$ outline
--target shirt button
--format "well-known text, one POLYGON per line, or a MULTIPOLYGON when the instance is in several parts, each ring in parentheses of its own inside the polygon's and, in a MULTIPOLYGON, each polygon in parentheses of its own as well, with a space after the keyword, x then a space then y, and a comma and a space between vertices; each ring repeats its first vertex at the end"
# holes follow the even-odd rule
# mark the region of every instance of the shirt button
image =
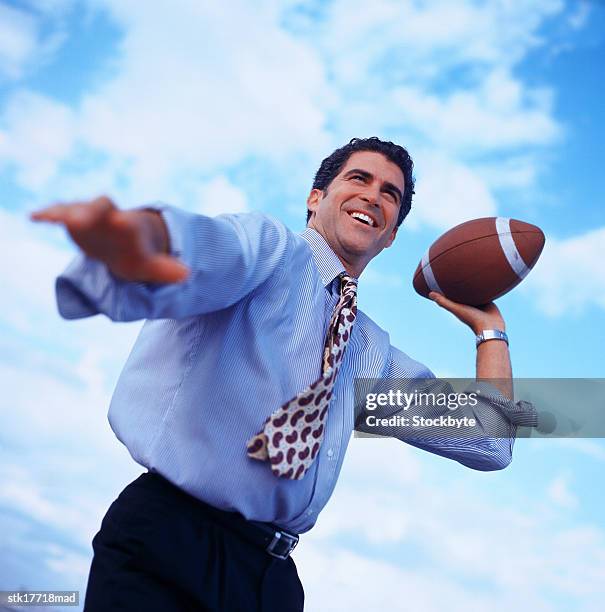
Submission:
POLYGON ((306 514, 308 515, 306 516, 310 516, 314 513, 313 512, 312 510, 308 510, 306 514))
POLYGON ((331 448, 327 450, 327 456, 330 458, 332 458, 334 454, 334 452, 332 448, 331 448))

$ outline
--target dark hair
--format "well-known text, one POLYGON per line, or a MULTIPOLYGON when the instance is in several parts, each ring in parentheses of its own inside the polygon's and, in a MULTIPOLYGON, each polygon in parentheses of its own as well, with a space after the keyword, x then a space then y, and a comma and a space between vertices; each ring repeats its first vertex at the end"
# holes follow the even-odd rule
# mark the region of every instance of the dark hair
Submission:
MULTIPOLYGON (((389 141, 383 141, 376 137, 368 138, 354 138, 347 144, 336 150, 329 156, 323 160, 315 176, 312 188, 321 190, 325 193, 332 180, 337 176, 353 153, 361 151, 370 151, 380 153, 400 168, 404 177, 404 191, 396 226, 400 225, 411 209, 411 202, 414 191, 413 162, 406 149, 389 141)), ((307 224, 311 216, 311 211, 307 209, 307 224)))

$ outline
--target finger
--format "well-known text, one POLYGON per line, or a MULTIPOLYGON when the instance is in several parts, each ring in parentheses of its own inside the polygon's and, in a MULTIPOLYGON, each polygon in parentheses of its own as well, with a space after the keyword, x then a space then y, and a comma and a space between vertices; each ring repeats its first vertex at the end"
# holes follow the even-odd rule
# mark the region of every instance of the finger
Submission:
POLYGON ((83 209, 84 205, 80 204, 57 204, 30 214, 30 220, 37 222, 47 222, 57 224, 62 224, 69 228, 78 229, 90 222, 91 213, 83 209))
POLYGON ((55 223, 64 221, 66 213, 67 206, 63 204, 57 204, 35 211, 30 214, 30 219, 34 221, 42 221, 53 222, 55 223))
POLYGON ((190 271, 188 267, 177 259, 168 255, 162 254, 158 254, 149 258, 144 267, 140 272, 141 276, 145 278, 144 282, 169 283, 179 283, 184 281, 188 278, 190 271))
POLYGON ((99 196, 86 204, 86 206, 89 210, 93 210, 97 216, 101 216, 106 214, 111 211, 117 210, 117 208, 113 201, 107 196, 99 196))
POLYGON ((430 300, 431 298, 434 301, 441 307, 447 310, 458 317, 462 319, 466 319, 467 317, 469 306, 462 304, 453 301, 441 294, 433 291, 429 293, 430 300))
POLYGON ((429 292, 429 298, 437 303, 438 305, 443 306, 449 301, 444 295, 434 291, 429 292))
POLYGON ((60 222, 65 223, 84 223, 93 222, 106 214, 110 211, 116 208, 114 203, 106 196, 101 196, 89 202, 82 202, 60 203, 52 205, 31 213, 29 218, 33 221, 44 221, 56 223, 60 222))
POLYGON ((117 209, 111 200, 104 195, 88 202, 77 202, 68 206, 66 223, 70 230, 86 230, 101 223, 112 211, 117 209))

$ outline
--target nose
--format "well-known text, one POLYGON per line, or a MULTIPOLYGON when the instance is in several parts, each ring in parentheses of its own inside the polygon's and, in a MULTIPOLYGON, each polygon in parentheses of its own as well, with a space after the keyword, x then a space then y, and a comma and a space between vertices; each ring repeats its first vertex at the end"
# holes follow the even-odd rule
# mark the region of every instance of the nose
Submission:
POLYGON ((360 199, 374 206, 378 206, 380 194, 378 189, 368 188, 361 194, 360 199))

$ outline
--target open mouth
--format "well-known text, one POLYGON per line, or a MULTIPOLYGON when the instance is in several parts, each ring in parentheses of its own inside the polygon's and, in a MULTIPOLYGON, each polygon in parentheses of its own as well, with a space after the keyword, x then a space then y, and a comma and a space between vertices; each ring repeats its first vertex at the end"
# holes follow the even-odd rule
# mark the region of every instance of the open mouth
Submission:
POLYGON ((350 217, 351 217, 361 224, 371 227, 375 227, 376 225, 375 221, 372 218, 365 214, 357 211, 353 211, 348 213, 350 217))

